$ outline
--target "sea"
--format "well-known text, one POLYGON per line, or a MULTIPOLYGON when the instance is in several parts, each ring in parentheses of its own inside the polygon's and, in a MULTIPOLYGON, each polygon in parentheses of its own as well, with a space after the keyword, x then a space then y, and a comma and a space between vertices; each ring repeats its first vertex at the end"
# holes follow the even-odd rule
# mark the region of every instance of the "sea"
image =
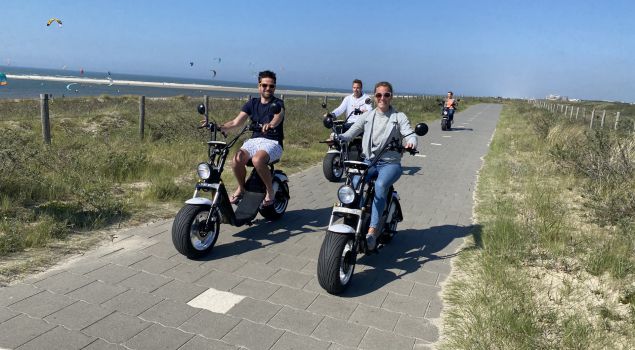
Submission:
MULTIPOLYGON (((134 95, 151 97, 188 96, 196 97, 206 95, 213 97, 245 97, 244 93, 175 88, 107 85, 84 83, 75 84, 69 89, 67 88, 68 82, 46 81, 15 79, 8 78, 8 84, 0 87, 0 99, 22 99, 39 98, 40 94, 49 94, 52 98, 109 95, 113 96, 126 95, 134 95)), ((64 77, 81 78, 106 79, 110 76, 113 80, 128 80, 150 82, 157 82, 212 85, 221 86, 255 88, 255 82, 250 83, 216 80, 209 80, 160 76, 127 74, 112 72, 98 72, 84 71, 83 73, 66 70, 5 66, 0 65, 0 72, 12 75, 34 75, 64 77)), ((350 92, 350 90, 334 89, 285 85, 278 85, 278 90, 324 91, 333 92, 350 92)))

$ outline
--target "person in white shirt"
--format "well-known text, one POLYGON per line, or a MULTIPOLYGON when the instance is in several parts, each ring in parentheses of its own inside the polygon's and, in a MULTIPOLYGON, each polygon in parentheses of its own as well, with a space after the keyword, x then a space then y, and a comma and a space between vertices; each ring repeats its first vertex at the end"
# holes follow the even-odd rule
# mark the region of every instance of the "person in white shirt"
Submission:
POLYGON ((345 97, 340 105, 330 113, 325 115, 324 118, 330 114, 334 119, 345 112, 346 114, 346 120, 345 131, 358 119, 360 115, 372 109, 370 97, 362 92, 363 85, 361 80, 355 79, 352 84, 352 94, 345 97))

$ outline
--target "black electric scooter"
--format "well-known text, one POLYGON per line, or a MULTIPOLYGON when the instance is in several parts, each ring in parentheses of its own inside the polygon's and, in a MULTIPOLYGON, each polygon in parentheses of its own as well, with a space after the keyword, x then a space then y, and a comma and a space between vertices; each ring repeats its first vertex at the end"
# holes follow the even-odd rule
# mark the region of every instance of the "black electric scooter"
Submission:
MULTIPOLYGON (((270 162, 269 167, 273 178, 274 201, 273 205, 261 206, 266 194, 266 187, 254 167, 246 182, 246 189, 235 210, 230 202, 229 197, 221 177, 230 149, 245 132, 262 130, 262 125, 254 123, 246 125, 234 138, 227 142, 217 140, 217 135, 219 131, 227 141, 227 136, 215 121, 210 122, 205 105, 200 104, 197 111, 206 117, 204 123, 200 128, 207 128, 210 132, 210 141, 208 141, 208 161, 198 165, 197 171, 200 181, 196 184, 193 197, 185 202, 186 204, 176 215, 172 228, 172 240, 175 247, 180 253, 190 258, 198 258, 210 252, 217 241, 221 223, 226 223, 234 226, 251 225, 258 212, 266 219, 273 220, 280 218, 285 212, 290 198, 287 175, 280 170, 275 170, 273 165, 279 161, 270 162), (199 196, 200 192, 209 192, 211 199, 199 196)), ((247 166, 253 166, 250 160, 247 166)))

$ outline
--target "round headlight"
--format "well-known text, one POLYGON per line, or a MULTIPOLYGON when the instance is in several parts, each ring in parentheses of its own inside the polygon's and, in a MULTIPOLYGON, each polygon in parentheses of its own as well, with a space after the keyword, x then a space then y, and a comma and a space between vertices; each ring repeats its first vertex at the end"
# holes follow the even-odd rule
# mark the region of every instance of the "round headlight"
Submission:
POLYGON ((353 202, 355 198, 355 192, 354 190, 351 186, 345 185, 341 187, 340 187, 338 191, 338 198, 342 204, 349 204, 353 202))
POLYGON ((197 173, 198 175, 201 179, 206 180, 210 177, 211 171, 211 170, 208 164, 204 163, 200 163, 197 168, 197 173))

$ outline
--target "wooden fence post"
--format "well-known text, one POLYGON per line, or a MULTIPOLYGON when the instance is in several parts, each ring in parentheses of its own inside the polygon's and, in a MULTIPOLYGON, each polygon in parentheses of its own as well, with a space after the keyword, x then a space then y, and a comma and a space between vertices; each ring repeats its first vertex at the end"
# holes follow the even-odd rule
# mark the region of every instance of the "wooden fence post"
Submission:
POLYGON ((619 111, 616 113, 616 117, 614 126, 614 130, 617 130, 618 125, 620 116, 620 112, 619 111))
POLYGON ((601 120, 601 128, 603 128, 604 122, 605 120, 606 110, 603 110, 603 112, 601 120))
POLYGON ((205 107, 206 113, 210 114, 209 113, 209 97, 208 95, 204 95, 203 100, 204 105, 205 107))
POLYGON ((591 115, 590 127, 591 129, 593 128, 593 124, 594 114, 595 110, 593 108, 591 115))
POLYGON ((325 94, 323 102, 326 107, 327 105, 327 100, 328 98, 325 94))
POLYGON ((280 99, 284 101, 285 97, 284 93, 283 95, 282 93, 280 99))
POLYGON ((305 105, 308 105, 309 96, 307 93, 305 96, 305 105))
POLYGON ((51 144, 50 122, 49 115, 48 94, 40 94, 40 109, 41 115, 42 131, 43 139, 46 144, 51 144))
POLYGON ((145 96, 140 96, 139 101, 139 135, 141 140, 145 139, 144 138, 144 133, 145 113, 145 96))
POLYGON ((576 108, 576 113, 575 117, 576 121, 578 119, 579 107, 576 108))

